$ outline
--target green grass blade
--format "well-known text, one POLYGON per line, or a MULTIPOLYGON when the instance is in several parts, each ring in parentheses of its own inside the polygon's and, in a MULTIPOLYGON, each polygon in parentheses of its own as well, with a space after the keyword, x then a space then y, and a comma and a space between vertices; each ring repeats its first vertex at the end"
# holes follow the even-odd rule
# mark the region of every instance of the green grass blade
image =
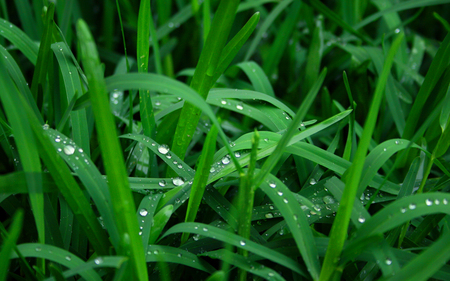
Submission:
POLYGON ((39 49, 38 45, 33 42, 23 31, 11 23, 6 20, 0 20, 0 34, 7 39, 13 44, 29 59, 31 63, 35 65, 37 61, 39 49))
MULTIPOLYGON (((146 196, 142 199, 137 211, 137 215, 139 226, 141 230, 139 234, 141 235, 144 248, 145 250, 148 244, 151 228, 153 227, 154 221, 154 216, 157 206, 162 195, 158 194, 146 196)), ((146 256, 147 255, 147 251, 145 251, 146 256)))
POLYGON ((48 62, 50 57, 50 48, 52 41, 53 28, 54 24, 53 15, 54 17, 55 4, 51 2, 50 3, 45 15, 44 26, 44 30, 42 35, 41 42, 39 48, 39 53, 37 58, 36 65, 31 85, 31 90, 33 97, 37 102, 38 99, 38 87, 45 87, 48 66, 48 62))
POLYGON ((172 247, 161 245, 149 245, 146 260, 148 262, 159 262, 161 259, 167 262, 179 264, 187 266, 210 273, 214 272, 215 270, 211 265, 198 257, 194 254, 184 250, 172 247))
MULTIPOLYGON (((204 141, 202 152, 197 166, 196 171, 191 189, 190 197, 187 208, 186 213, 185 222, 194 222, 201 202, 210 173, 211 166, 213 161, 213 157, 216 149, 216 143, 218 131, 216 125, 212 126, 210 131, 207 135, 205 142, 204 141)), ((183 233, 181 240, 181 244, 184 244, 188 238, 188 234, 183 233)))
POLYGON ((302 88, 303 91, 306 92, 310 90, 314 83, 318 78, 320 70, 320 66, 323 54, 324 45, 323 30, 323 18, 321 17, 316 20, 316 25, 314 30, 312 39, 308 54, 305 72, 304 85, 302 88))
POLYGON ((275 40, 270 49, 269 54, 264 62, 263 68, 265 73, 270 77, 274 73, 277 68, 282 56, 284 51, 287 46, 292 33, 295 28, 299 14, 302 5, 302 1, 295 1, 290 8, 288 13, 282 25, 278 28, 283 31, 278 33, 275 40))
MULTIPOLYGON (((276 97, 273 89, 268 78, 261 67, 259 65, 252 61, 249 62, 246 62, 237 64, 238 67, 242 69, 250 80, 255 90, 255 91, 266 94, 272 97, 276 97)), ((209 94, 208 97, 209 99, 209 94)))
POLYGON ((330 238, 330 243, 331 247, 328 248, 323 265, 320 277, 320 281, 330 280, 331 276, 335 273, 336 267, 336 263, 339 259, 346 238, 349 221, 354 201, 360 180, 367 150, 373 133, 385 86, 389 75, 396 51, 400 45, 403 36, 401 34, 393 43, 386 58, 382 73, 376 87, 372 104, 370 108, 361 140, 355 155, 354 161, 346 178, 346 188, 344 189, 343 200, 341 200, 338 213, 332 227, 330 238))
POLYGON ((173 213, 174 207, 173 205, 167 205, 157 212, 153 218, 153 225, 150 232, 148 243, 151 244, 155 243, 155 242, 164 228, 168 222, 170 218, 173 213))
POLYGON ((9 228, 9 232, 7 237, 3 237, 2 247, 0 253, 0 280, 2 281, 6 280, 7 273, 9 272, 10 257, 14 247, 20 235, 22 228, 24 211, 20 209, 13 215, 12 222, 9 228))
POLYGON ((255 37, 249 47, 245 56, 244 61, 248 61, 251 58, 258 46, 263 37, 263 35, 270 27, 278 16, 286 9, 288 5, 292 3, 292 0, 284 0, 286 1, 281 1, 270 13, 264 21, 261 26, 258 30, 255 36, 255 37))
POLYGON ((275 271, 256 262, 250 259, 234 253, 228 251, 224 249, 219 249, 221 250, 210 251, 200 255, 215 259, 219 259, 245 271, 269 280, 278 280, 280 281, 285 280, 282 276, 275 271))
MULTIPOLYGON (((26 244, 21 244, 17 246, 18 251, 26 258, 40 258, 48 260, 62 265, 70 269, 80 266, 85 263, 82 259, 63 249, 54 246, 36 243, 28 243, 26 244)), ((83 278, 87 280, 102 280, 97 272, 92 269, 79 273, 83 278)), ((18 258, 17 254, 13 252, 12 258, 18 258)))
MULTIPOLYGON (((226 45, 221 53, 221 57, 214 76, 213 81, 217 81, 219 77, 226 69, 233 60, 255 29, 259 21, 260 16, 259 11, 253 15, 241 29, 226 45)), ((257 67, 259 70, 260 68, 258 65, 257 67)), ((259 74, 260 77, 263 74, 259 74)), ((266 87, 270 85, 265 85, 266 87)))
POLYGON ((200 223, 181 223, 174 226, 165 232, 164 237, 174 233, 188 232, 208 237, 214 237, 214 239, 230 244, 239 248, 247 250, 257 255, 261 256, 286 267, 295 272, 303 276, 307 277, 308 273, 294 260, 278 252, 258 244, 252 241, 244 240, 240 236, 212 226, 200 223))
POLYGON ((89 84, 91 102, 94 110, 97 133, 100 137, 100 145, 108 179, 112 205, 117 222, 120 238, 118 253, 125 255, 130 258, 130 265, 133 276, 140 280, 145 280, 147 277, 147 268, 145 264, 144 255, 141 242, 138 235, 138 225, 134 214, 135 208, 128 182, 124 163, 122 159, 116 157, 115 153, 121 151, 112 115, 106 95, 106 87, 98 56, 97 50, 91 34, 85 22, 80 19, 77 23, 77 32, 81 47, 83 64, 86 72, 89 84))
POLYGON ((41 165, 37 148, 37 144, 34 137, 27 117, 22 114, 20 94, 11 79, 4 60, 8 58, 0 57, 0 82, 4 89, 0 94, 0 98, 12 129, 14 137, 18 150, 23 169, 27 174, 27 182, 30 193, 30 199, 37 230, 41 244, 45 242, 45 232, 44 209, 42 189, 42 183, 40 175, 41 169, 41 165))
POLYGON ((34 40, 38 40, 38 34, 39 34, 37 29, 36 20, 34 17, 33 13, 32 8, 28 1, 24 0, 17 0, 19 1, 14 1, 18 11, 21 11, 18 14, 23 29, 28 36, 34 40))
MULTIPOLYGON (((225 1, 221 1, 211 26, 211 30, 206 41, 198 62, 191 84, 191 87, 196 91, 205 99, 214 82, 213 77, 220 62, 219 60, 232 26, 239 0, 229 0, 225 1)), ((172 149, 181 159, 184 159, 187 148, 192 139, 200 117, 200 111, 192 103, 185 103, 181 112, 173 140, 172 149)))

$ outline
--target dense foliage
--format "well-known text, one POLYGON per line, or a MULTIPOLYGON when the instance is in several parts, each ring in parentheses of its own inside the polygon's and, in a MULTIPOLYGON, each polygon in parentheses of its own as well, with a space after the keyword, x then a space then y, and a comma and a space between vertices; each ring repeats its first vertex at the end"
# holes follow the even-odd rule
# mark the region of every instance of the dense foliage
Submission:
POLYGON ((0 280, 321 280, 450 280, 450 151, 450 34, 450 0, 408 0, 303 1, 295 0, 143 0, 139 1, 21 0, 12 1, 0 0, 0 213, 0 280))

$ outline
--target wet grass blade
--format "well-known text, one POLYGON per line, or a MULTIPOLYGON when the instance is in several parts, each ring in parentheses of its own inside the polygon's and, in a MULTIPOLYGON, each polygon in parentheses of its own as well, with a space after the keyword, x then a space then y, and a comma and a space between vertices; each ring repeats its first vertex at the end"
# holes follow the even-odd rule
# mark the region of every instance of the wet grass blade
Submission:
POLYGON ((0 280, 2 281, 6 280, 7 273, 9 272, 10 257, 13 250, 20 235, 22 228, 23 221, 24 211, 19 209, 14 215, 10 226, 8 235, 6 237, 2 233, 2 247, 0 253, 0 280))
POLYGON ((38 56, 39 49, 38 45, 33 42, 23 31, 11 23, 6 20, 0 20, 0 34, 7 39, 12 43, 29 59, 32 64, 36 64, 38 56))
MULTIPOLYGON (((213 81, 214 75, 219 64, 221 55, 232 26, 238 5, 241 0, 229 0, 225 1, 221 1, 214 17, 209 34, 201 54, 190 86, 196 91, 205 99, 210 89, 215 81, 213 81)), ((192 139, 199 120, 201 111, 190 103, 185 103, 181 112, 173 140, 172 149, 174 153, 178 155, 181 159, 184 159, 187 148, 192 139)))
MULTIPOLYGON (((186 213, 185 222, 194 222, 201 202, 210 173, 211 166, 213 161, 213 157, 216 150, 216 143, 218 131, 216 126, 214 125, 209 132, 203 145, 203 149, 197 166, 196 171, 191 189, 190 197, 187 208, 186 213)), ((181 240, 181 244, 184 244, 187 240, 189 234, 183 233, 181 240)))
POLYGON ((347 231, 354 201, 356 196, 368 147, 372 136, 385 87, 393 62, 395 54, 404 36, 401 35, 396 38, 391 47, 385 61, 382 73, 380 77, 375 91, 374 96, 359 145, 355 155, 354 162, 347 172, 347 176, 344 176, 346 184, 346 188, 344 189, 343 200, 341 200, 339 209, 331 230, 330 237, 330 246, 327 251, 320 276, 321 281, 329 280, 335 273, 336 267, 336 263, 339 259, 347 235, 347 231))
POLYGON ((82 53, 82 61, 88 78, 90 99, 94 110, 97 133, 100 137, 100 145, 108 179, 112 205, 117 222, 120 239, 118 253, 130 258, 130 266, 131 274, 140 280, 147 279, 147 269, 144 258, 144 253, 142 249, 142 244, 138 235, 138 226, 135 214, 135 208, 134 203, 129 185, 123 160, 120 155, 118 160, 115 154, 119 151, 121 151, 117 136, 113 118, 106 95, 106 87, 98 56, 97 50, 91 34, 85 22, 80 19, 77 23, 77 34, 80 41, 82 53))

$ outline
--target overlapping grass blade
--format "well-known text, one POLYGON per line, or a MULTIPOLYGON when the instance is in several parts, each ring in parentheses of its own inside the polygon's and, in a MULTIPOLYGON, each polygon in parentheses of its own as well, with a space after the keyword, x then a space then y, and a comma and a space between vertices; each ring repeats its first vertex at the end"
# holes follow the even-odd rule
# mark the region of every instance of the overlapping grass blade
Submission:
POLYGON ((14 214, 11 224, 9 228, 9 232, 7 236, 2 233, 2 247, 0 253, 0 280, 6 280, 7 273, 9 272, 10 257, 14 247, 20 235, 22 228, 24 211, 20 209, 14 214))
MULTIPOLYGON (((276 97, 273 89, 268 78, 261 67, 253 61, 241 63, 235 65, 242 69, 250 80, 256 92, 263 93, 272 97, 276 97)), ((208 94, 208 98, 210 97, 208 94)))
POLYGON ((286 280, 282 276, 275 271, 256 262, 251 260, 251 259, 228 251, 224 249, 214 251, 210 251, 200 255, 205 256, 210 258, 219 259, 245 271, 269 280, 286 280))
MULTIPOLYGON (((211 166, 216 148, 216 142, 218 131, 216 126, 214 124, 211 129, 207 136, 203 146, 202 152, 199 159, 196 171, 191 189, 190 197, 187 208, 186 213, 185 222, 194 222, 202 199, 210 172, 211 166)), ((188 234, 183 234, 181 240, 181 244, 183 244, 188 240, 188 234)))
POLYGON ((0 20, 0 34, 7 39, 17 47, 22 53, 25 56, 29 59, 32 64, 36 64, 38 56, 39 49, 38 45, 33 42, 23 31, 11 23, 6 20, 0 20))
POLYGON ((296 261, 276 251, 258 244, 252 241, 244 240, 240 236, 212 226, 200 223, 180 223, 167 230, 163 236, 164 237, 174 233, 187 232, 197 234, 208 237, 214 237, 215 239, 249 251, 250 252, 268 259, 290 269, 299 274, 306 277, 309 275, 296 261))
POLYGON ((131 274, 137 278, 142 280, 147 278, 147 268, 145 264, 144 255, 141 242, 138 235, 138 225, 134 214, 135 208, 127 177, 124 163, 122 159, 117 159, 114 154, 121 151, 116 132, 112 114, 111 113, 106 95, 106 87, 97 52, 93 38, 85 22, 80 19, 77 23, 77 34, 80 41, 83 65, 88 78, 91 102, 94 110, 97 133, 100 137, 100 145, 108 179, 112 205, 118 228, 120 240, 118 253, 127 256, 130 260, 130 266, 131 274))
POLYGON ((210 273, 214 272, 215 270, 210 264, 204 261, 194 254, 184 250, 172 247, 160 245, 148 245, 148 252, 146 258, 146 262, 158 262, 161 260, 167 262, 179 264, 187 266, 210 273))
POLYGON ((146 249, 148 244, 149 239, 151 230, 154 224, 154 216, 157 206, 162 195, 158 194, 154 194, 156 195, 145 196, 141 201, 138 208, 137 213, 138 222, 140 230, 140 236, 142 237, 142 241, 144 249, 144 253, 147 255, 146 249))
POLYGON ((376 87, 372 104, 370 108, 361 140, 355 155, 354 161, 345 178, 346 186, 335 221, 333 224, 330 236, 330 244, 334 245, 328 248, 323 265, 320 278, 321 281, 329 280, 335 272, 336 268, 336 262, 339 258, 346 238, 347 229, 352 210, 354 200, 357 193, 358 187, 361 177, 366 154, 374 129, 382 97, 388 76, 390 72, 394 56, 403 38, 402 34, 395 39, 386 58, 382 73, 376 87))

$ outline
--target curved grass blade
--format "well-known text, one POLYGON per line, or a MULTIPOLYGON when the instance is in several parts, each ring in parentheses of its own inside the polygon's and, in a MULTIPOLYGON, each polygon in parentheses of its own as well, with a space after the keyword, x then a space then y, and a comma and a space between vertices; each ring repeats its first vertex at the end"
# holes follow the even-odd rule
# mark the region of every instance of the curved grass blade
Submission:
POLYGON ((330 238, 330 246, 327 250, 320 277, 320 281, 330 280, 331 276, 335 273, 337 262, 341 253, 347 234, 347 230, 352 211, 353 204, 361 177, 366 154, 372 137, 385 86, 392 66, 395 54, 400 45, 404 35, 401 33, 394 41, 389 51, 384 64, 383 70, 376 87, 373 100, 370 108, 360 143, 356 152, 352 167, 349 168, 347 176, 344 176, 346 185, 337 215, 332 227, 330 238))
MULTIPOLYGON (((213 125, 205 140, 196 171, 191 189, 190 197, 186 211, 185 222, 194 222, 206 187, 210 172, 210 170, 216 148, 216 143, 218 131, 216 126, 213 125)), ((187 241, 188 237, 188 233, 183 233, 181 240, 181 244, 183 244, 187 241)))
MULTIPOLYGON (((83 148, 77 148, 77 144, 63 135, 52 129, 47 129, 42 131, 49 137, 50 141, 60 156, 77 174, 79 178, 84 185, 95 204, 98 210, 101 215, 112 241, 113 245, 117 248, 119 241, 119 236, 115 220, 110 201, 110 193, 108 189, 107 183, 93 163, 91 159, 85 154, 83 148)), ((61 176, 67 172, 63 171, 62 170, 61 176)), ((48 155, 50 155, 51 151, 47 151, 48 155)), ((78 193, 73 190, 74 194, 78 193)), ((54 169, 58 166, 54 165, 54 169)), ((74 184, 69 182, 69 185, 74 184)), ((57 162, 55 163, 61 165, 61 164, 57 162)), ((77 209, 71 209, 74 211, 77 209)))
MULTIPOLYGON (((214 75, 213 81, 217 81, 224 72, 229 65, 233 60, 255 29, 259 21, 260 16, 259 11, 253 15, 241 29, 227 44, 222 51, 220 60, 214 75)), ((264 85, 271 87, 270 83, 264 85)), ((257 65, 258 69, 261 68, 257 65)), ((261 73, 258 76, 260 77, 261 73)))
MULTIPOLYGON (((66 271, 64 271, 62 275, 66 278, 69 278, 76 275, 82 275, 81 272, 91 271, 96 268, 114 268, 119 269, 122 265, 127 259, 126 257, 118 256, 98 256, 94 259, 86 262, 78 266, 72 268, 66 271)), ((44 279, 44 281, 52 281, 56 278, 50 277, 51 278, 44 279)))
POLYGON ((149 244, 153 244, 157 239, 167 223, 173 213, 174 207, 173 205, 169 204, 162 208, 153 218, 153 225, 151 229, 148 242, 149 244))
POLYGON ((242 69, 250 80, 256 92, 263 93, 272 97, 276 97, 273 89, 268 78, 261 67, 253 61, 248 61, 250 62, 245 62, 237 64, 236 66, 242 69))
POLYGON ((54 24, 54 19, 53 19, 55 7, 54 3, 50 2, 48 8, 45 13, 44 26, 41 41, 39 47, 39 51, 33 76, 31 86, 31 91, 35 100, 38 101, 38 89, 40 86, 44 87, 46 80, 48 67, 48 63, 50 56, 50 49, 52 40, 52 36, 54 24))
POLYGON ((284 184, 276 184, 281 182, 276 177, 270 174, 266 178, 270 181, 261 183, 259 186, 271 200, 278 209, 289 227, 299 250, 307 267, 309 272, 314 280, 318 280, 320 271, 320 266, 317 249, 315 243, 312 231, 309 227, 309 223, 303 210, 290 190, 284 184))
POLYGON ((237 235, 221 229, 209 225, 198 223, 180 223, 167 230, 162 237, 163 238, 171 234, 176 233, 188 232, 216 239, 248 251, 272 261, 290 269, 307 278, 309 274, 295 261, 288 257, 278 252, 258 244, 252 241, 243 240, 243 238, 237 235))
POLYGON ((138 208, 137 215, 140 232, 139 233, 142 238, 142 242, 144 247, 145 253, 147 256, 147 252, 146 250, 148 243, 152 227, 154 224, 154 216, 158 203, 162 196, 161 194, 156 194, 154 195, 146 196, 142 199, 140 204, 138 208))
POLYGON ((3 87, 3 91, 0 91, 0 97, 5 112, 11 127, 18 150, 23 169, 26 173, 26 177, 32 209, 38 233, 39 242, 44 243, 45 238, 44 204, 43 200, 41 172, 41 165, 39 157, 37 144, 28 119, 26 115, 22 114, 22 106, 21 95, 11 79, 3 57, 0 57, 0 83, 3 87))
POLYGON ((0 45, 0 54, 7 59, 3 61, 7 64, 7 68, 18 89, 25 98, 33 110, 36 116, 42 124, 44 123, 43 119, 37 107, 27 83, 19 67, 14 59, 4 47, 0 45))
MULTIPOLYGON (((211 108, 207 104, 203 98, 191 88, 180 82, 163 76, 152 74, 141 74, 131 73, 129 74, 112 76, 105 79, 107 85, 107 89, 110 91, 114 89, 123 90, 139 88, 151 90, 160 92, 167 93, 181 97, 191 103, 196 105, 200 110, 210 118, 211 122, 218 126, 219 134, 224 142, 224 143, 228 143, 228 139, 222 129, 219 122, 211 108)), ((238 163, 233 153, 231 159, 236 165, 238 163)), ((232 151, 229 145, 225 145, 226 148, 231 155, 232 151)), ((237 166, 240 171, 240 166, 237 166)))
MULTIPOLYGON (((40 258, 48 260, 62 265, 70 269, 83 265, 85 262, 77 256, 63 249, 54 246, 36 243, 29 243, 23 244, 17 246, 18 251, 25 257, 30 258, 40 258)), ((79 273, 83 278, 87 280, 102 280, 98 273, 92 269, 79 273)), ((11 258, 18 258, 17 254, 13 252, 11 258)))
POLYGON ((273 9, 259 28, 252 42, 249 47, 245 56, 244 61, 248 61, 255 51, 258 45, 263 37, 263 35, 269 28, 273 23, 278 16, 285 10, 288 5, 292 3, 292 0, 284 0, 286 1, 282 1, 273 9))
POLYGON ((6 20, 0 20, 0 34, 7 39, 23 53, 25 57, 29 59, 31 63, 35 65, 37 61, 39 49, 38 45, 33 42, 23 31, 11 23, 6 20))
MULTIPOLYGON (((211 29, 200 56, 191 84, 192 89, 198 92, 201 97, 205 99, 214 82, 213 77, 220 62, 220 57, 231 29, 239 2, 241 0, 228 0, 226 1, 221 1, 218 7, 214 18, 212 22, 211 29)), ((195 105, 188 102, 184 104, 176 129, 173 140, 172 149, 181 159, 184 159, 188 146, 192 139, 199 120, 201 111, 195 105)))
POLYGON ((286 280, 282 276, 275 271, 256 262, 255 262, 248 258, 231 252, 224 249, 219 250, 206 252, 200 255, 215 259, 219 259, 245 271, 261 277, 267 280, 286 280))
POLYGON ((148 250, 146 258, 146 262, 158 262, 162 260, 166 262, 174 263, 183 265, 187 266, 201 270, 205 272, 211 273, 216 270, 208 263, 199 258, 194 254, 184 250, 172 247, 160 245, 148 245, 148 250))
POLYGON ((429 214, 442 213, 449 214, 450 212, 448 205, 450 201, 450 196, 447 194, 431 192, 426 194, 420 194, 404 197, 388 205, 369 219, 366 222, 354 235, 359 238, 383 233, 417 217, 424 216, 429 214))
MULTIPOLYGON (((82 84, 77 68, 74 64, 72 59, 73 55, 67 45, 61 42, 50 45, 58 61, 63 79, 67 97, 67 102, 70 102, 79 95, 83 93, 82 84)), ((80 110, 71 112, 70 114, 72 125, 73 140, 81 146, 87 155, 90 155, 89 133, 86 114, 86 110, 80 110)))
POLYGON ((80 41, 83 64, 86 72, 89 84, 91 101, 95 116, 96 127, 99 137, 100 145, 108 179, 112 205, 119 233, 120 240, 118 253, 128 257, 130 260, 130 268, 132 275, 141 280, 148 278, 147 269, 142 249, 142 245, 138 235, 138 225, 134 214, 135 210, 134 202, 127 178, 126 171, 123 159, 116 157, 115 153, 121 151, 113 118, 106 95, 106 87, 95 43, 87 25, 84 21, 78 19, 77 26, 77 34, 80 41))
POLYGON ((12 252, 20 235, 22 228, 24 213, 23 209, 19 209, 14 215, 12 219, 12 222, 9 228, 9 232, 7 236, 2 235, 2 240, 3 240, 1 249, 0 254, 0 280, 5 281, 6 277, 9 270, 10 258, 12 252))

